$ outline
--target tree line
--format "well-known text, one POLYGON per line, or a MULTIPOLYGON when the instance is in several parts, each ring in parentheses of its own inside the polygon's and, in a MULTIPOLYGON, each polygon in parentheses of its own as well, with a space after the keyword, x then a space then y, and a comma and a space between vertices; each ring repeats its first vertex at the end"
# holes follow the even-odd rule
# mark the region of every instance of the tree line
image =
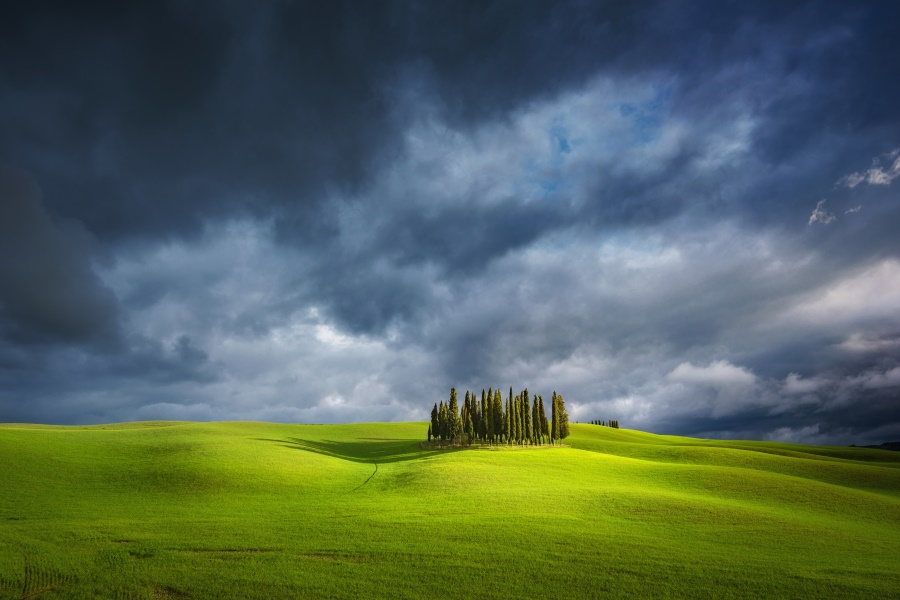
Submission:
POLYGON ((605 426, 618 429, 619 428, 619 424, 618 420, 611 420, 607 421, 601 420, 593 420, 588 422, 594 425, 605 426))
POLYGON ((480 400, 475 393, 467 391, 460 411, 456 389, 451 389, 449 401, 436 403, 432 410, 427 436, 429 442, 462 446, 468 446, 478 441, 483 444, 530 445, 558 444, 569 435, 569 421, 562 395, 553 392, 550 402, 551 419, 547 419, 544 398, 540 395, 531 397, 527 388, 514 397, 512 386, 505 401, 499 389, 482 390, 480 400))

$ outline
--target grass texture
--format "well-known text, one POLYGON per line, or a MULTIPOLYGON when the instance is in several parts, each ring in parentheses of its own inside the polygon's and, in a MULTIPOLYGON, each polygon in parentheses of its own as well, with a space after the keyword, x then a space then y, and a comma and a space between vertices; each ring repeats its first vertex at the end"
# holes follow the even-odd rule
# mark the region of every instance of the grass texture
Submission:
POLYGON ((0 598, 619 598, 896 598, 900 579, 900 454, 879 450, 740 441, 710 441, 575 424, 564 448, 435 450, 420 447, 427 424, 288 425, 248 422, 206 423, 146 422, 84 427, 0 425, 0 598))

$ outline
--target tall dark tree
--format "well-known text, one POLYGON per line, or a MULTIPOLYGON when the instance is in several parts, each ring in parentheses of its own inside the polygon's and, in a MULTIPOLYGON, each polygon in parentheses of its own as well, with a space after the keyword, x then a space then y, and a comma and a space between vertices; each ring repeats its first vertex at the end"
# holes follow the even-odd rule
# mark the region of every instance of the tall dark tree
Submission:
POLYGON ((470 405, 472 396, 467 389, 464 399, 463 406, 460 415, 460 433, 467 433, 465 424, 470 412, 471 407, 470 405))
POLYGON ((503 421, 502 398, 499 388, 494 392, 493 409, 493 423, 496 443, 502 443, 503 430, 503 421))
POLYGON ((471 444, 472 441, 475 437, 474 425, 471 412, 467 411, 465 416, 464 427, 465 436, 467 445, 471 444))
POLYGON ((546 415, 545 408, 542 396, 539 396, 539 409, 540 429, 542 437, 545 440, 549 441, 549 437, 550 433, 548 425, 548 421, 546 415))
POLYGON ((435 403, 431 413, 431 430, 432 434, 436 439, 439 435, 439 422, 438 418, 439 414, 438 407, 437 403, 435 403))
POLYGON ((558 416, 557 395, 554 390, 551 400, 552 407, 551 408, 551 443, 555 443, 559 438, 558 416))
POLYGON ((540 396, 536 395, 534 398, 530 417, 533 437, 535 444, 539 444, 542 442, 541 438, 539 421, 538 416, 538 404, 540 396))
POLYGON ((430 443, 432 439, 432 426, 429 422, 428 426, 427 437, 428 442, 430 443))
POLYGON ((523 409, 524 437, 526 443, 533 444, 535 443, 534 438, 530 400, 527 387, 523 395, 523 409))
POLYGON ((516 418, 516 440, 517 444, 522 444, 523 432, 521 413, 522 411, 522 399, 521 394, 516 396, 515 404, 516 408, 515 414, 516 418))
POLYGON ((504 424, 503 428, 505 440, 507 444, 511 443, 511 436, 513 429, 513 425, 511 415, 511 407, 512 401, 508 398, 505 404, 505 408, 503 416, 503 420, 504 424))
POLYGON ((557 395, 559 431, 559 438, 564 439, 568 437, 570 433, 568 415, 565 408, 564 400, 562 395, 557 395))
POLYGON ((449 416, 446 403, 445 405, 442 400, 439 405, 439 436, 442 442, 448 440, 449 424, 449 416))
POLYGON ((494 442, 493 415, 493 400, 490 393, 488 393, 487 398, 482 401, 482 418, 484 434, 484 438, 483 439, 492 445, 494 442))
POLYGON ((515 405, 516 399, 515 397, 509 401, 509 416, 510 426, 509 430, 511 443, 515 444, 516 440, 516 424, 515 405))
POLYGON ((456 389, 452 387, 448 410, 448 437, 452 444, 460 434, 461 432, 461 427, 456 389))
POLYGON ((488 396, 483 388, 482 393, 481 403, 479 407, 478 435, 483 442, 487 442, 488 436, 488 425, 486 419, 486 412, 487 400, 488 396))

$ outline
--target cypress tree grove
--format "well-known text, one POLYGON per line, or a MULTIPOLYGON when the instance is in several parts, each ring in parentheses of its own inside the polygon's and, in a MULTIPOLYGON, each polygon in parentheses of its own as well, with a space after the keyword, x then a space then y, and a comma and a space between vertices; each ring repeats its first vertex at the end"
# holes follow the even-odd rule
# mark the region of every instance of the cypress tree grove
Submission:
MULTIPOLYGON (((529 445, 558 444, 570 434, 569 420, 563 396, 554 391, 551 398, 551 418, 548 419, 543 397, 537 394, 532 397, 526 387, 519 395, 512 396, 514 388, 510 387, 510 394, 505 403, 499 388, 482 389, 480 403, 475 393, 467 390, 461 410, 458 404, 456 388, 451 388, 450 400, 446 403, 442 400, 433 404, 430 421, 427 428, 427 438, 429 442, 467 446, 479 441, 486 444, 529 445)), ((616 420, 591 420, 587 423, 618 428, 620 423, 616 420)))

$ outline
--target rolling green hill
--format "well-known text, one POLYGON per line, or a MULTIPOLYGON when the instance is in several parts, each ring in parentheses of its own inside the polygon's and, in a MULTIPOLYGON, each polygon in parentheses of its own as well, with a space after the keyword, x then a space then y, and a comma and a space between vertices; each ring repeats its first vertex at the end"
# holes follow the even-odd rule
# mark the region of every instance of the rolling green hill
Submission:
POLYGON ((701 440, 574 424, 566 448, 429 450, 420 449, 425 423, 337 425, 149 422, 86 427, 0 425, 0 598, 564 598, 615 597, 766 598, 897 598, 900 578, 900 453, 858 448, 832 448, 758 442, 701 440))

